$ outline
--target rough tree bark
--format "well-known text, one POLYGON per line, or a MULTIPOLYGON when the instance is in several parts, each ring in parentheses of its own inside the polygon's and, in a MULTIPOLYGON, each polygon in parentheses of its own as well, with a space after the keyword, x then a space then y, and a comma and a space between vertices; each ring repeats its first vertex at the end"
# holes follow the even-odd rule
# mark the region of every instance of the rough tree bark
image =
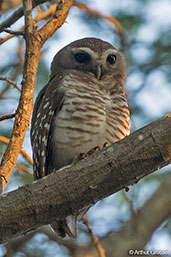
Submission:
MULTIPOLYGON (((100 244, 101 243, 105 250, 106 257, 123 257, 132 256, 129 254, 129 250, 144 249, 145 246, 150 239, 153 233, 166 219, 170 217, 171 213, 171 173, 167 173, 163 181, 160 186, 151 198, 146 202, 144 206, 140 208, 137 212, 133 213, 129 221, 124 225, 120 231, 113 233, 108 234, 108 235, 100 240, 100 244)), ((95 247, 92 243, 91 245, 83 247, 78 247, 74 252, 73 257, 99 257, 95 247)), ((166 254, 168 251, 166 248, 166 254)))
POLYGON ((4 242, 15 237, 25 233, 30 230, 38 228, 39 226, 51 223, 54 219, 64 217, 79 210, 79 209, 94 203, 136 182, 143 177, 171 162, 171 113, 164 117, 139 130, 122 140, 117 142, 109 147, 102 150, 70 167, 55 172, 31 184, 20 188, 12 192, 5 194, 0 197, 0 243, 4 242))
MULTIPOLYGON (((165 174, 164 178, 159 187, 149 200, 139 209, 132 213, 130 220, 124 224, 120 231, 116 231, 108 234, 104 237, 100 239, 100 243, 105 250, 106 257, 123 257, 131 256, 128 251, 131 249, 144 249, 144 247, 150 239, 153 233, 171 214, 171 172, 165 174)), ((50 240, 58 243, 58 244, 66 247, 72 257, 100 257, 94 244, 92 243, 86 246, 81 246, 76 244, 76 242, 71 239, 69 240, 63 240, 56 236, 56 234, 51 230, 49 226, 44 226, 39 229, 24 236, 8 242, 5 246, 7 249, 6 255, 10 254, 11 251, 15 252, 19 251, 23 253, 27 256, 27 251, 25 248, 25 243, 32 239, 36 233, 42 233, 46 235, 50 240)), ((152 257, 158 257, 162 256, 156 253, 152 257)), ((169 251, 166 249, 165 254, 169 251)), ((146 255, 140 255, 144 257, 148 255, 146 255)))
MULTIPOLYGON (((21 94, 18 107, 16 113, 14 126, 10 142, 3 156, 2 163, 0 167, 0 192, 4 189, 15 165, 17 158, 19 154, 24 140, 25 134, 29 125, 30 119, 32 113, 34 90, 36 79, 37 67, 41 48, 47 39, 52 36, 57 29, 64 23, 70 9, 73 3, 73 0, 68 0, 60 1, 53 16, 43 27, 36 31, 32 17, 32 10, 33 6, 31 0, 23 0, 23 6, 25 18, 25 31, 26 47, 24 69, 23 73, 22 88, 21 94)), ((12 24, 8 22, 3 26, 8 26, 12 24)), ((36 3, 44 2, 46 1, 37 0, 36 3)), ((15 17, 14 13, 11 17, 15 17)))

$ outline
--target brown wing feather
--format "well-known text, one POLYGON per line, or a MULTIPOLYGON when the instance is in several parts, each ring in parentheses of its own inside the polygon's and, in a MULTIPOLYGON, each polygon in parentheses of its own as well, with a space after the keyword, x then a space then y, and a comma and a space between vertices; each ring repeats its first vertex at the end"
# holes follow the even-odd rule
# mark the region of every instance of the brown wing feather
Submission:
POLYGON ((64 100, 65 93, 62 89, 62 83, 57 76, 53 76, 48 83, 40 92, 36 100, 33 113, 31 125, 31 140, 33 151, 33 165, 34 175, 36 179, 38 179, 52 172, 50 164, 51 162, 52 142, 52 135, 53 125, 56 114, 60 110, 64 100))

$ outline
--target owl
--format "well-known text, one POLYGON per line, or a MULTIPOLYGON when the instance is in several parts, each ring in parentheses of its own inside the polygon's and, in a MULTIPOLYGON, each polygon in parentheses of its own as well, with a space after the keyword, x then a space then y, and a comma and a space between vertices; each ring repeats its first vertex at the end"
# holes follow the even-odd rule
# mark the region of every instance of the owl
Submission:
MULTIPOLYGON (((96 38, 84 38, 73 42, 66 46, 56 54, 51 65, 51 71, 49 81, 41 90, 36 100, 33 112, 31 127, 31 140, 33 151, 33 167, 35 179, 41 178, 65 166, 72 164, 81 154, 85 154, 98 147, 100 149, 117 141, 129 134, 130 123, 129 116, 129 111, 124 86, 126 78, 125 64, 123 56, 109 43, 96 38)), ((60 220, 55 220, 51 225, 57 234, 62 237, 68 236, 72 237, 76 237, 76 221, 87 209, 87 208, 60 220)))

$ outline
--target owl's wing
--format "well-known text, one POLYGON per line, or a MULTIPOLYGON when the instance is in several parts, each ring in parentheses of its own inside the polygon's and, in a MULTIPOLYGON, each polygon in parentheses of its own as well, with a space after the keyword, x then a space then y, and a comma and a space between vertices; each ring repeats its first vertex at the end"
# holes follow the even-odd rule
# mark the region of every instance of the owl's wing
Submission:
POLYGON ((34 163, 33 165, 34 175, 36 179, 38 179, 45 176, 51 172, 48 168, 49 167, 50 159, 52 149, 52 132, 54 120, 57 113, 61 108, 64 101, 65 92, 62 88, 62 82, 60 81, 58 76, 53 76, 50 80, 46 86, 41 90, 36 100, 33 113, 31 124, 31 140, 33 151, 33 159, 34 163))

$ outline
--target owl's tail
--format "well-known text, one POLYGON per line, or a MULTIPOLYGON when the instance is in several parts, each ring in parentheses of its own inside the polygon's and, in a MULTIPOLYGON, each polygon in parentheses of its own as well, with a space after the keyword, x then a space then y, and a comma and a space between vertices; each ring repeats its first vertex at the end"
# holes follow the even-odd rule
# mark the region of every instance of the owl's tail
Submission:
POLYGON ((63 238, 67 238, 67 236, 74 238, 76 238, 77 234, 76 228, 76 224, 77 216, 72 215, 65 218, 66 219, 58 220, 54 221, 51 225, 52 229, 57 233, 57 235, 63 238))

